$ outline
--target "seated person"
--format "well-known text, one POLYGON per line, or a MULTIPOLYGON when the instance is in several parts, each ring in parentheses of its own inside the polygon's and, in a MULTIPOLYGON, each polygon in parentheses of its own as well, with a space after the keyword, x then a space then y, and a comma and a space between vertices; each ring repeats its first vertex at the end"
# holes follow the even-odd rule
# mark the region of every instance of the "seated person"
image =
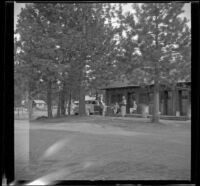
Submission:
POLYGON ((114 106, 114 111, 113 109, 114 113, 115 114, 119 113, 120 107, 117 101, 114 106))
POLYGON ((137 111, 137 106, 136 101, 133 101, 133 106, 134 107, 130 108, 130 113, 136 113, 137 111))

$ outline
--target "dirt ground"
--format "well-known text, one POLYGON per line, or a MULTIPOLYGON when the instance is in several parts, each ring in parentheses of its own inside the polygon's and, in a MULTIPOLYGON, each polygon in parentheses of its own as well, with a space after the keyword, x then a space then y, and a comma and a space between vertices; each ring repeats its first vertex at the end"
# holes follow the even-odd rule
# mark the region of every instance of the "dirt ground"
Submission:
MULTIPOLYGON (((71 117, 33 122, 29 124, 29 163, 25 166, 20 166, 18 158, 15 159, 17 167, 15 175, 17 180, 34 180, 39 178, 57 180, 190 180, 191 154, 191 125, 190 121, 173 121, 161 120, 161 124, 151 124, 148 119, 140 118, 119 118, 96 116, 85 117, 71 116, 71 117)), ((19 139, 22 138, 22 121, 17 120, 15 124, 16 141, 15 145, 19 147, 21 143, 19 139)))

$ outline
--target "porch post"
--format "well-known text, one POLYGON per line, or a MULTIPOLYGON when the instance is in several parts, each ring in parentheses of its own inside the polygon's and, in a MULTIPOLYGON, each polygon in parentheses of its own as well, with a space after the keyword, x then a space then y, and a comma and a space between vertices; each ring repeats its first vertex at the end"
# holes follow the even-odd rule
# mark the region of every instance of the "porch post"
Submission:
POLYGON ((162 102, 164 102, 163 105, 164 103, 163 109, 164 115, 168 115, 168 91, 165 90, 164 93, 164 99, 163 97, 164 101, 162 102))
POLYGON ((176 113, 176 102, 177 92, 175 88, 175 86, 172 91, 172 115, 174 115, 175 117, 176 113))
POLYGON ((179 90, 176 90, 178 89, 174 87, 172 93, 173 109, 172 107, 173 111, 173 115, 176 116, 180 116, 180 103, 181 105, 180 100, 181 102, 180 98, 180 94, 179 90))
POLYGON ((188 90, 188 98, 187 111, 187 115, 190 120, 191 118, 191 92, 192 91, 188 90))
POLYGON ((125 97, 126 97, 127 104, 126 105, 126 114, 130 114, 130 102, 129 95, 129 91, 127 89, 126 93, 125 97))
POLYGON ((177 109, 179 112, 181 116, 182 114, 182 90, 179 90, 178 93, 178 109, 177 109))
POLYGON ((137 107, 136 113, 139 114, 140 110, 139 111, 140 106, 139 99, 139 95, 140 91, 137 89, 135 93, 135 96, 137 107))
POLYGON ((108 105, 109 101, 109 95, 108 90, 105 90, 105 93, 106 97, 105 95, 106 99, 106 105, 108 105))

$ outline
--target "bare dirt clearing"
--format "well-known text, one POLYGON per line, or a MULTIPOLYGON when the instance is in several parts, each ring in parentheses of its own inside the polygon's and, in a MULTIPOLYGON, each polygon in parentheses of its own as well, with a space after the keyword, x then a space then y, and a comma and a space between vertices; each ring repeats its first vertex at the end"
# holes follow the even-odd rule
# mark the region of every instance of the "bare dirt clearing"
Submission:
MULTIPOLYGON (((30 160, 29 167, 25 169, 16 171, 16 175, 17 179, 27 179, 32 180, 50 174, 55 173, 58 180, 93 180, 97 179, 114 180, 133 180, 137 179, 146 180, 163 180, 186 180, 190 179, 190 158, 191 154, 190 133, 190 122, 176 121, 164 121, 159 125, 152 124, 146 119, 138 118, 124 119, 120 118, 98 117, 72 117, 64 118, 59 121, 55 119, 50 121, 46 120, 38 122, 32 122, 30 125, 30 160)), ((14 124, 20 126, 19 120, 14 124)))

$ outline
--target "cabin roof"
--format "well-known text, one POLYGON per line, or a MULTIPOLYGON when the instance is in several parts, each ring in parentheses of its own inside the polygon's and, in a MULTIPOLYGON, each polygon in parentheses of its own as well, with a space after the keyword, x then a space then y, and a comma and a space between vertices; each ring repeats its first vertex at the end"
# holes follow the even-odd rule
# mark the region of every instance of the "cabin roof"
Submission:
POLYGON ((41 100, 32 100, 37 104, 46 104, 45 101, 41 100))
MULTIPOLYGON (((99 89, 103 90, 110 89, 120 88, 124 88, 135 87, 135 88, 137 87, 141 87, 143 85, 148 86, 152 86, 154 85, 154 81, 153 83, 145 84, 134 84, 127 81, 117 81, 113 82, 108 85, 99 89)), ((178 81, 177 84, 192 83, 189 81, 178 81)))

